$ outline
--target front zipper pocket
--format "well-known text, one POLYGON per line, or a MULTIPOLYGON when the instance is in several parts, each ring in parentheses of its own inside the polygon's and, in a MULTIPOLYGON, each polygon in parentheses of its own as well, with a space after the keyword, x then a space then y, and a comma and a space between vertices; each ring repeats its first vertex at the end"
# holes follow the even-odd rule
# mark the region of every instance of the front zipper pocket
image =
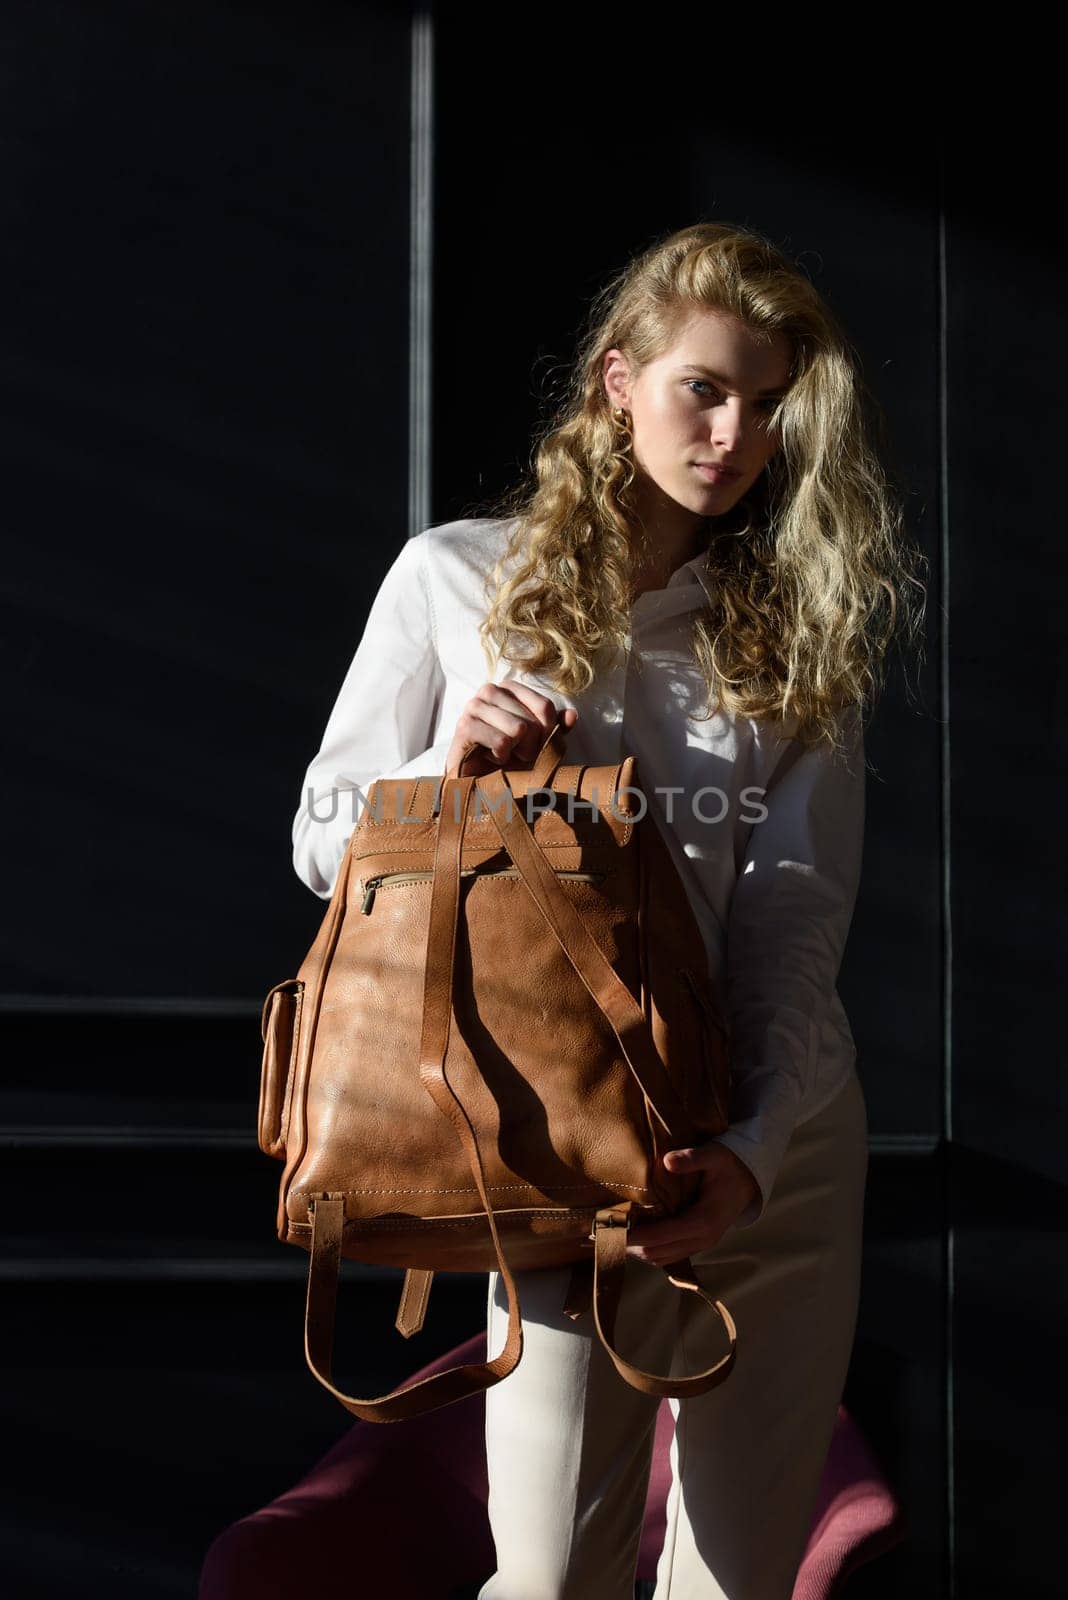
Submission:
POLYGON ((258 1119, 258 1144, 263 1153, 282 1160, 286 1159, 285 1139, 286 1103, 290 1094, 299 1038, 304 989, 303 980, 288 979, 270 989, 265 999, 261 1016, 261 1034, 264 1047, 262 1059, 258 1119))
MULTIPOLYGON (((380 888, 422 881, 432 880, 434 876, 433 870, 407 872, 401 871, 376 875, 367 879, 363 886, 364 892, 361 908, 362 914, 371 915, 376 894, 380 888)), ((485 869, 478 867, 461 868, 461 877, 473 876, 486 877, 520 877, 518 868, 485 869)), ((563 869, 553 869, 557 878, 598 883, 606 876, 606 872, 593 872, 563 869)))

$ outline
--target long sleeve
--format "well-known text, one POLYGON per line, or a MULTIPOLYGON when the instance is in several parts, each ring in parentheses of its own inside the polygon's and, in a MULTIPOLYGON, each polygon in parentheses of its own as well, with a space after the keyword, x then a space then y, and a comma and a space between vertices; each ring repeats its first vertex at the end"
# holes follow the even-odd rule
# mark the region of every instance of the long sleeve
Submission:
POLYGON ((763 801, 768 815, 753 825, 732 897, 727 929, 726 1006, 731 1043, 733 1081, 729 1128, 715 1139, 733 1150, 752 1171, 762 1193, 737 1219, 735 1227, 749 1227, 763 1215, 780 1164, 817 1065, 823 1022, 833 997, 856 900, 862 864, 865 804, 865 767, 862 719, 853 705, 839 717, 844 749, 833 752, 825 742, 809 749, 794 740, 774 772, 763 801))
POLYGON ((292 828, 293 864, 298 877, 321 898, 330 898, 347 843, 371 783, 380 778, 404 777, 440 769, 452 739, 430 746, 445 683, 438 655, 434 613, 427 578, 427 532, 407 539, 382 581, 368 615, 365 628, 326 725, 319 750, 306 771, 292 828))

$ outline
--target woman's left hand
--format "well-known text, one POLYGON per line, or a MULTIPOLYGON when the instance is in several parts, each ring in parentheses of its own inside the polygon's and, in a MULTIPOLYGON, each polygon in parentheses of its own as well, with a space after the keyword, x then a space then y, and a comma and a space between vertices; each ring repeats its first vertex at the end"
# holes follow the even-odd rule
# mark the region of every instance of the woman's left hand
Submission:
POLYGON ((745 1163, 726 1146, 714 1142, 666 1153, 664 1160, 666 1170, 676 1172, 701 1171, 702 1177, 701 1192, 688 1207, 668 1218, 634 1224, 628 1231, 626 1254, 656 1266, 666 1266, 692 1254, 714 1248, 737 1218, 760 1193, 756 1180, 745 1163))

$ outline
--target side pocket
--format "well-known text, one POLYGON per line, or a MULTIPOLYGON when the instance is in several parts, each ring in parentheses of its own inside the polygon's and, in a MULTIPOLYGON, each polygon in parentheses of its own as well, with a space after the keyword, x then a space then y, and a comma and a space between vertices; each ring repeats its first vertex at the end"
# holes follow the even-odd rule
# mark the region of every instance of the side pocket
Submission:
POLYGON ((287 1102, 291 1086, 299 1036, 304 987, 302 979, 288 979, 270 989, 265 999, 261 1017, 261 1034, 264 1047, 262 1059, 258 1119, 258 1144, 263 1153, 284 1161, 286 1157, 284 1130, 287 1119, 287 1102))
POLYGON ((702 1103, 696 1117, 699 1128, 710 1135, 724 1132, 730 1123, 730 1056, 728 1032, 715 1001, 707 980, 703 982, 688 969, 682 968, 681 973, 692 995, 699 1017, 703 1048, 702 1071, 703 1088, 702 1103))

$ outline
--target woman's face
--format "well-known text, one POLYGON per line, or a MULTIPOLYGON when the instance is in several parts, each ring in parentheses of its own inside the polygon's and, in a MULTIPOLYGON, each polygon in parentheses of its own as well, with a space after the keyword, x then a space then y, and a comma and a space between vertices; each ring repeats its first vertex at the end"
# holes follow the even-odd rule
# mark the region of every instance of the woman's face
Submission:
POLYGON ((689 517, 721 516, 746 493, 779 447, 779 436, 769 428, 770 413, 788 386, 792 349, 786 335, 778 334, 761 343, 745 326, 727 314, 701 308, 688 319, 672 347, 630 379, 625 356, 615 347, 606 353, 602 374, 611 407, 621 406, 631 413, 636 481, 655 504, 648 507, 660 521, 675 508, 683 526, 689 517), (712 470, 718 464, 731 471, 723 476, 712 470))

